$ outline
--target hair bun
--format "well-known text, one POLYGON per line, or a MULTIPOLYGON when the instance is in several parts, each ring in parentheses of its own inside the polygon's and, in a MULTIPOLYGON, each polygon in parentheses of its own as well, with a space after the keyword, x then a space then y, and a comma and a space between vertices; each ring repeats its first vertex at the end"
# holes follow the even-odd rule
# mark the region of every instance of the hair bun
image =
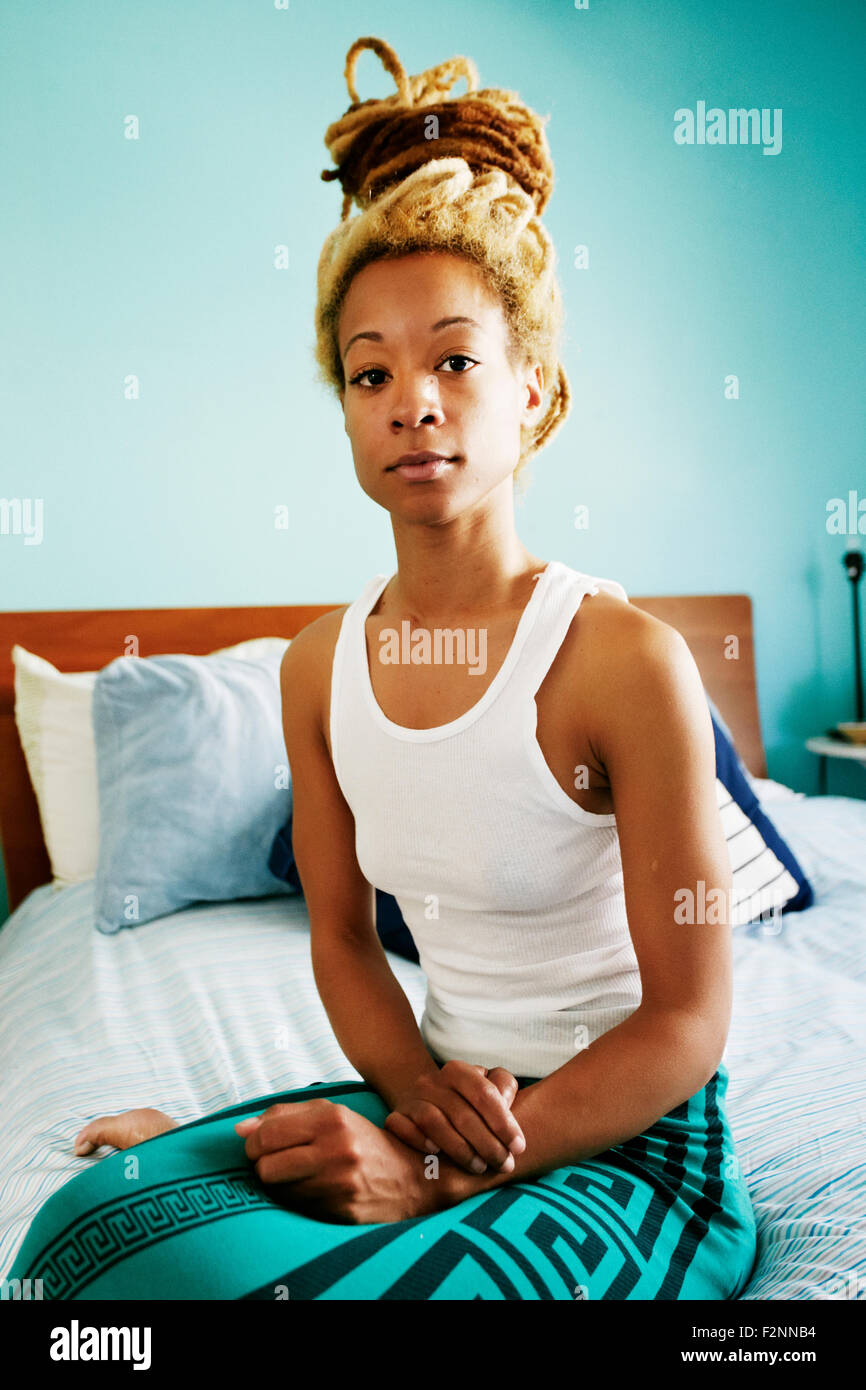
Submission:
POLYGON ((351 104, 346 113, 326 130, 325 145, 338 168, 321 171, 323 181, 339 180, 344 194, 342 217, 347 218, 353 200, 363 211, 383 192, 432 160, 456 156, 464 159, 474 174, 497 169, 512 178, 532 199, 539 215, 547 205, 553 190, 554 168, 544 127, 549 117, 540 117, 522 102, 516 93, 493 88, 478 91, 478 72, 471 59, 459 55, 416 76, 408 76, 393 49, 383 40, 370 36, 357 39, 348 50, 345 73, 351 104), (354 69, 361 50, 373 49, 394 78, 398 91, 390 97, 359 102, 354 83, 354 69), (467 81, 467 94, 453 98, 447 95, 462 75, 467 81))

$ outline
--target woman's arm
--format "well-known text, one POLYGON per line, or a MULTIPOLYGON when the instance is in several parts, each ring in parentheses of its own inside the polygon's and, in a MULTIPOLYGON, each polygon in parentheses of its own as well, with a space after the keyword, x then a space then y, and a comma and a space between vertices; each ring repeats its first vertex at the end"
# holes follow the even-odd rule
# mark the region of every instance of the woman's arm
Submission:
POLYGON ((441 1165, 442 1197, 446 1205, 500 1184, 528 1178, 606 1150, 642 1132, 706 1085, 721 1061, 729 1027, 732 1001, 732 955, 730 925, 731 865, 716 798, 715 750, 711 719, 698 670, 684 639, 671 627, 623 605, 618 632, 599 630, 590 647, 600 655, 595 669, 584 673, 590 688, 581 708, 592 710, 591 743, 607 770, 617 819, 628 922, 641 976, 642 1000, 632 1015, 544 1079, 517 1094, 512 1113, 524 1131, 526 1147, 510 1173, 467 1174, 448 1162, 441 1165))
POLYGON ((315 621, 295 637, 282 660, 280 677, 284 733, 293 786, 292 846, 310 917, 312 963, 316 984, 340 1047, 361 1076, 390 1104, 422 1073, 438 1074, 438 1066, 425 1045, 407 997, 390 968, 375 926, 375 890, 362 874, 356 858, 354 820, 337 781, 323 731, 323 683, 329 674, 337 613, 315 621))
MULTIPOLYGON (((423 1041, 408 999, 390 968, 374 925, 369 943, 320 931, 318 944, 314 935, 312 954, 316 985, 339 1045, 351 1064, 393 1109, 399 1096, 423 1074, 438 1075, 438 1066, 423 1041)), ((301 871, 306 893, 307 879, 301 871)))

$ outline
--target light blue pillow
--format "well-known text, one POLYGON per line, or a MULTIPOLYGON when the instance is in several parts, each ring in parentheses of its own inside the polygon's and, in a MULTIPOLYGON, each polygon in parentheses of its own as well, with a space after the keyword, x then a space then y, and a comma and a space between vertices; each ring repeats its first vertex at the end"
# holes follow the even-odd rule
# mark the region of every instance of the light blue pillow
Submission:
POLYGON ((126 926, 136 926, 198 902, 297 893, 297 888, 273 875, 267 864, 274 838, 292 810, 291 781, 282 729, 279 672, 282 652, 275 650, 251 660, 218 655, 198 656, 118 657, 96 675, 92 704, 99 798, 100 843, 95 886, 95 926, 109 935, 126 926))

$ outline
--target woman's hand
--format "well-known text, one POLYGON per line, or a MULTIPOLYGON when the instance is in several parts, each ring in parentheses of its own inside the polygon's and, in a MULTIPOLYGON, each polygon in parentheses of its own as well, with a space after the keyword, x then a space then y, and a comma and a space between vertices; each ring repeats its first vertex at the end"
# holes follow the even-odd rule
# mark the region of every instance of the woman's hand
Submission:
POLYGON ((268 1194, 281 1205, 300 1209, 317 1219, 346 1224, 360 1224, 397 1221, 434 1212, 445 1199, 445 1190, 437 1181, 426 1177, 424 1163, 411 1149, 361 1115, 341 1104, 322 1098, 307 1101, 275 1104, 258 1116, 236 1122, 235 1131, 246 1139, 245 1150, 268 1194))
POLYGON ((92 1121, 81 1130, 74 1142, 74 1151, 79 1156, 86 1156, 101 1145, 108 1145, 118 1149, 126 1149, 175 1127, 176 1123, 171 1117, 156 1109, 142 1108, 111 1116, 104 1116, 92 1121))
POLYGON ((510 1110, 518 1090, 516 1078, 504 1067, 489 1069, 459 1060, 449 1060, 434 1072, 424 1072, 398 1098, 385 1123, 387 1129, 406 1144, 423 1153, 437 1153, 440 1149, 458 1165, 476 1174, 484 1172, 488 1165, 506 1174, 514 1169, 515 1157, 526 1150, 525 1136, 510 1110))

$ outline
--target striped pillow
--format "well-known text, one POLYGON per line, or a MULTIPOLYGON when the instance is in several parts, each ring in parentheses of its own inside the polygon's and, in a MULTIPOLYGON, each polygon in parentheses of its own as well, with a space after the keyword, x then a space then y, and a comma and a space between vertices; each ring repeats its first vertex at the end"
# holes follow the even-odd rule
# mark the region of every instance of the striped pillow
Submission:
POLYGON ((742 926, 757 920, 777 920, 782 913, 801 910, 811 905, 814 898, 813 890, 794 854, 763 809, 734 745, 730 732, 713 701, 706 695, 712 719, 716 751, 716 780, 717 802, 728 847, 732 872, 731 926, 742 926))

